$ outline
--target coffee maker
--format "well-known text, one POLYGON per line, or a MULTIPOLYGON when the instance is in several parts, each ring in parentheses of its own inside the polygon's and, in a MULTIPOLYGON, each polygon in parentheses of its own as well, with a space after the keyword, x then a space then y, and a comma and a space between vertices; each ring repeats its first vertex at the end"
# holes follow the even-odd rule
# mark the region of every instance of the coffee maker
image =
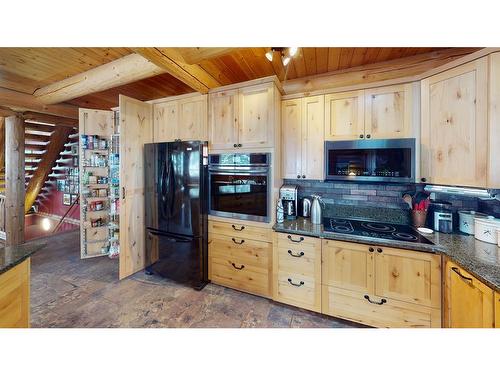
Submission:
POLYGON ((282 200, 285 218, 287 220, 295 220, 297 217, 298 190, 298 188, 296 185, 288 185, 284 184, 280 189, 278 198, 282 200))

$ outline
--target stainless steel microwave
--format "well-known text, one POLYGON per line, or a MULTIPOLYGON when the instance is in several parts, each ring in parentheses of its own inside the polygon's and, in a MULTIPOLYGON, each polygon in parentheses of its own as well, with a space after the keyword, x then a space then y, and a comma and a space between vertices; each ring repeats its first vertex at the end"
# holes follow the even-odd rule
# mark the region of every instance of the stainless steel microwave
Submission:
POLYGON ((406 139, 357 140, 349 141, 325 141, 325 166, 326 180, 348 180, 359 181, 388 182, 399 182, 404 183, 415 182, 415 138, 408 138, 406 139))

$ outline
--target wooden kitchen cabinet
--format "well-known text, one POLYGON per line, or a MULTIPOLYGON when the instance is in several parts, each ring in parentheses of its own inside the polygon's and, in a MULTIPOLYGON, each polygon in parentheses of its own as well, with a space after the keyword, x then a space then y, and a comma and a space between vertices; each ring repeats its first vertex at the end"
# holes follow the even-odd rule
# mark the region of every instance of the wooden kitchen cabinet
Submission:
POLYGON ((209 95, 210 109, 210 132, 209 136, 211 148, 216 149, 234 149, 234 145, 238 143, 238 90, 228 90, 228 91, 213 93, 209 95))
POLYGON ((151 262, 145 258, 145 214, 144 195, 145 191, 144 178, 144 144, 153 142, 153 105, 121 95, 119 96, 120 112, 120 191, 121 195, 120 204, 120 240, 119 277, 122 279, 145 268, 151 262))
POLYGON ((495 300, 495 328, 500 328, 500 293, 496 292, 495 292, 494 296, 495 300))
POLYGON ((373 281, 374 277, 374 248, 366 245, 353 243, 330 240, 323 240, 322 263, 322 284, 358 292, 372 294, 374 291, 374 285, 373 281))
POLYGON ((210 93, 209 102, 209 141, 211 150, 240 150, 260 148, 271 148, 275 146, 276 118, 276 109, 277 90, 273 82, 269 82, 210 93))
POLYGON ((322 313, 378 327, 441 327, 441 286, 440 256, 408 250, 358 244, 341 241, 323 240, 322 251, 323 264, 322 271, 322 313))
POLYGON ((325 129, 324 134, 325 140, 329 140, 333 141, 340 140, 348 140, 363 139, 365 131, 364 106, 364 91, 361 90, 325 95, 325 129))
POLYGON ((265 297, 272 297, 272 255, 273 249, 270 228, 226 222, 209 220, 208 225, 208 270, 209 278, 213 283, 243 291, 265 297))
POLYGON ((432 76, 421 81, 421 176, 423 182, 436 184, 485 187, 487 183, 488 129, 488 58, 485 57, 432 76))
POLYGON ((321 312, 321 240, 317 238, 281 233, 276 233, 273 254, 273 299, 280 302, 285 303, 318 312, 321 312))
POLYGON ((30 257, 16 266, 0 275, 0 328, 30 328, 30 257))
POLYGON ((411 84, 387 86, 365 90, 365 138, 372 139, 407 138, 412 136, 412 105, 413 101, 411 84))
POLYGON ((171 142, 180 139, 184 141, 195 140, 199 140, 203 141, 208 139, 207 128, 207 95, 189 95, 178 98, 155 103, 153 105, 153 130, 154 142, 171 142))
POLYGON ((324 180, 324 96, 315 96, 298 99, 286 100, 282 102, 282 131, 283 137, 282 160, 283 164, 282 168, 283 174, 283 178, 288 178, 293 179, 297 178, 319 180, 324 180))
POLYGON ((450 328, 493 328, 495 319, 494 294, 493 290, 478 280, 473 276, 454 263, 448 260, 446 263, 445 282, 444 326, 450 328))

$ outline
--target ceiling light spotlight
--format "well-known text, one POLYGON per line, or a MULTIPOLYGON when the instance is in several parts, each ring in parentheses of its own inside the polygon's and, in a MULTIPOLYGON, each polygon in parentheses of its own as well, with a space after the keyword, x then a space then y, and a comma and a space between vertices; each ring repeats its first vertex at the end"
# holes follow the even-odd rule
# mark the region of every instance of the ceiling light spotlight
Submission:
POLYGON ((290 61, 290 57, 288 56, 284 56, 282 59, 283 65, 286 66, 287 66, 290 61))
POLYGON ((271 50, 265 53, 265 56, 271 63, 273 59, 273 54, 274 50, 271 49, 271 50))
POLYGON ((298 49, 298 47, 290 47, 289 49, 289 53, 290 57, 292 57, 297 53, 298 49))

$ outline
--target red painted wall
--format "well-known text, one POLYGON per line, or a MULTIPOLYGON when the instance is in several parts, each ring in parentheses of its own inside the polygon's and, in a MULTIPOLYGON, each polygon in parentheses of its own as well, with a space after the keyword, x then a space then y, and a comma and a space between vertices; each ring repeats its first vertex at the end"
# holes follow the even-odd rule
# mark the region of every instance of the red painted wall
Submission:
MULTIPOLYGON (((44 202, 45 207, 40 206, 38 211, 54 215, 62 216, 66 213, 70 206, 63 205, 63 193, 59 191, 53 191, 48 200, 44 202)), ((73 207, 67 217, 79 220, 80 216, 80 208, 79 204, 73 205, 73 207)))

